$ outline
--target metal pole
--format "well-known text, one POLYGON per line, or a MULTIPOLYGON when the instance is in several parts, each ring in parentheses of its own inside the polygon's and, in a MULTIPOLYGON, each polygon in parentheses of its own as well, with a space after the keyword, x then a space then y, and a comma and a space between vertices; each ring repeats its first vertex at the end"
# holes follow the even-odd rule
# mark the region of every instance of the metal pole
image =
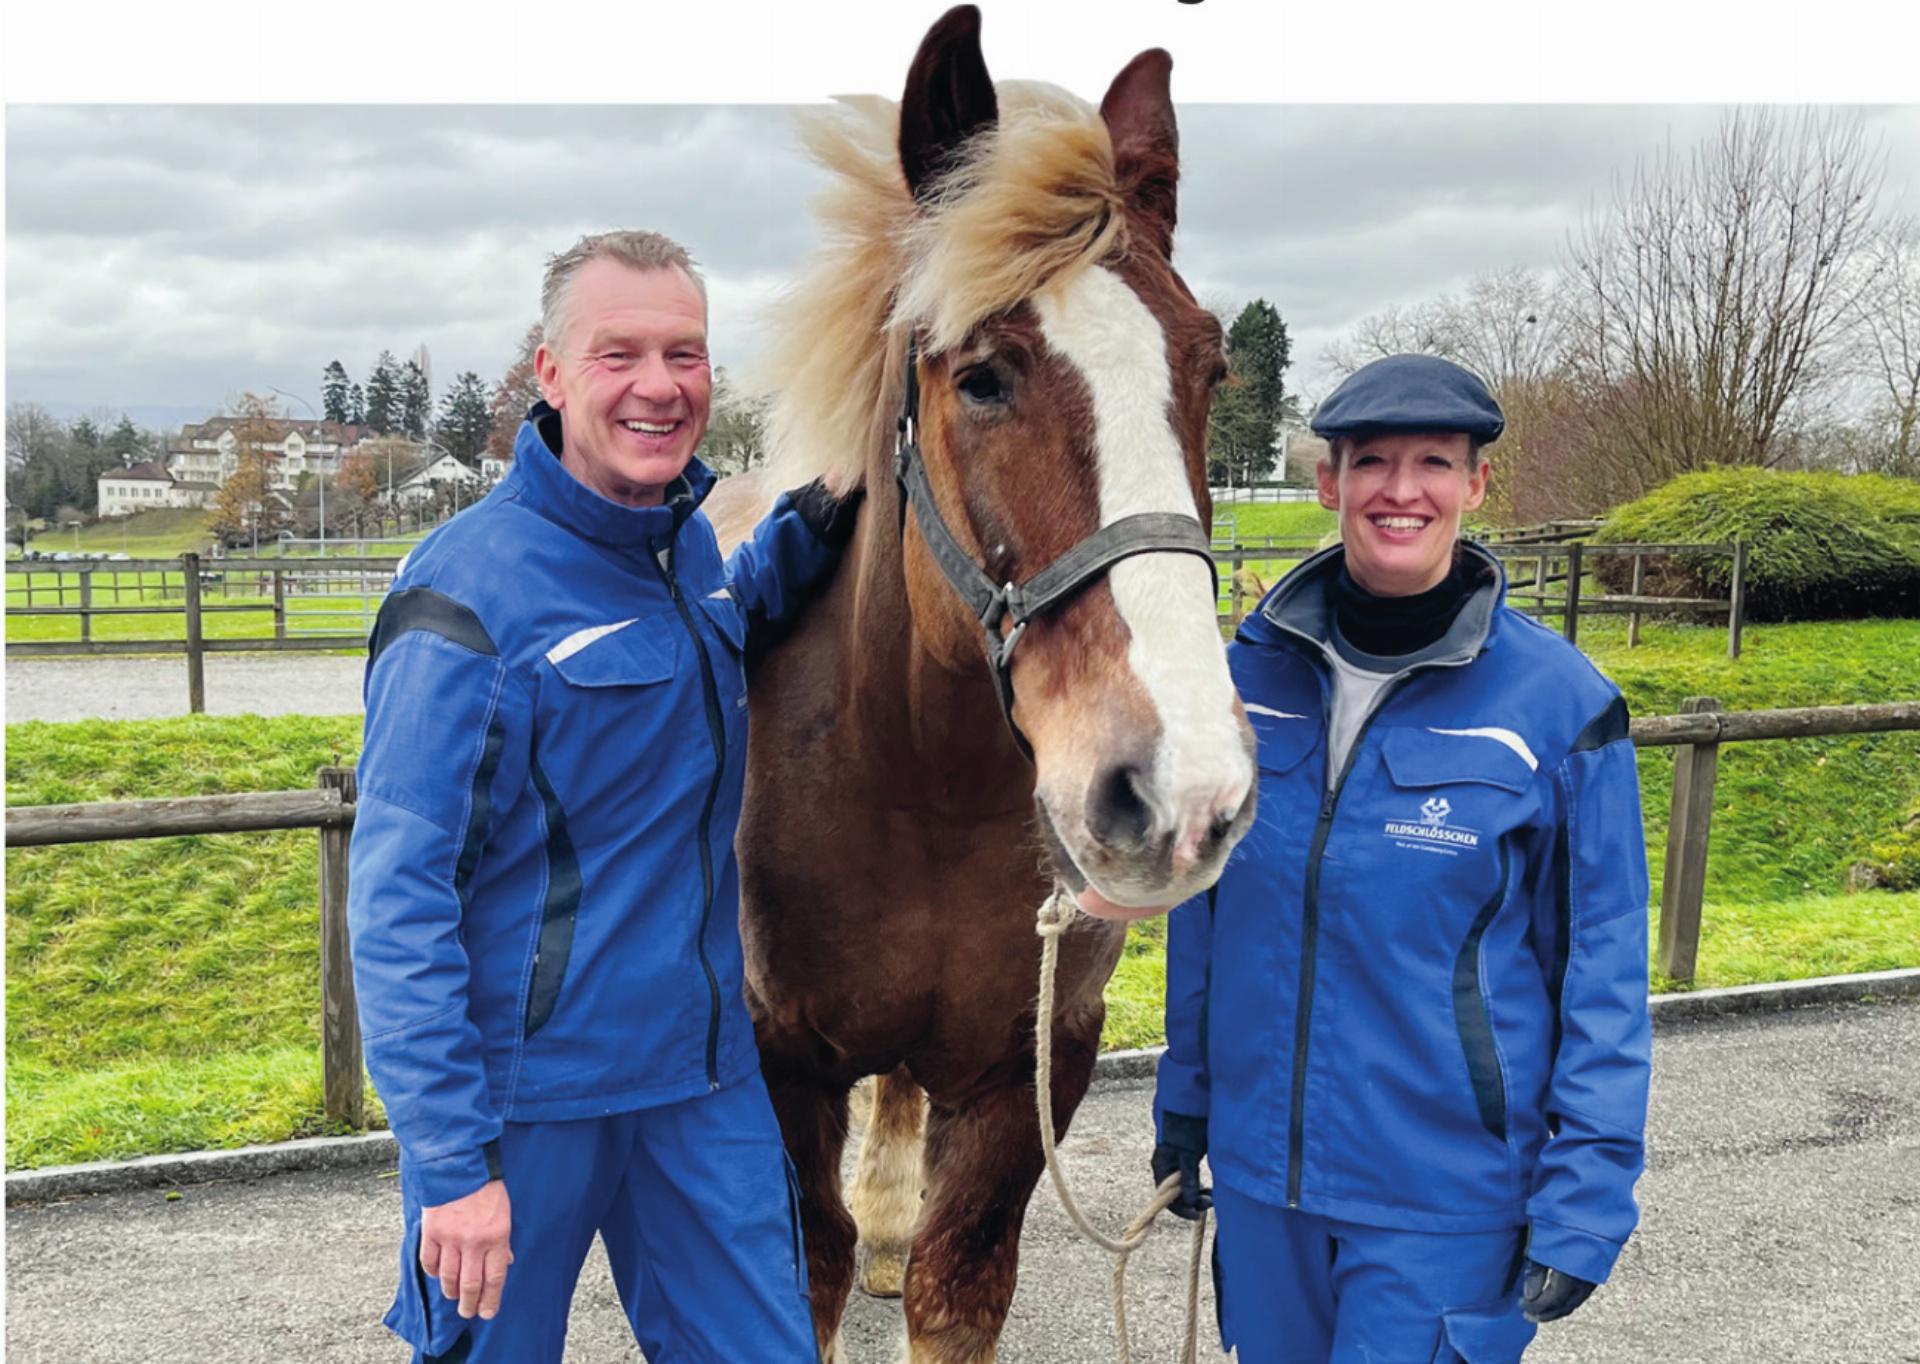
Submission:
MULTIPOLYGON (((1644 556, 1637 552, 1633 556, 1632 568, 1631 595, 1637 598, 1642 594, 1644 579, 1644 556)), ((1637 608, 1629 613, 1628 647, 1637 647, 1640 639, 1641 613, 1637 608)))

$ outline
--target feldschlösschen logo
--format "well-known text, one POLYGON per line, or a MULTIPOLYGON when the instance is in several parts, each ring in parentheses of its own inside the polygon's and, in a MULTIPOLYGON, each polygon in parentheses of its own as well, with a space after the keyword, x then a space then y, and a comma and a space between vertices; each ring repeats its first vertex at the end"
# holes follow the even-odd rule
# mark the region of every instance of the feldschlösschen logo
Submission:
POLYGON ((1461 848, 1477 848, 1480 838, 1479 830, 1448 824, 1453 806, 1442 796, 1431 796, 1419 806, 1419 822, 1404 820, 1386 820, 1383 825, 1383 834, 1393 839, 1398 847, 1456 855, 1461 848))

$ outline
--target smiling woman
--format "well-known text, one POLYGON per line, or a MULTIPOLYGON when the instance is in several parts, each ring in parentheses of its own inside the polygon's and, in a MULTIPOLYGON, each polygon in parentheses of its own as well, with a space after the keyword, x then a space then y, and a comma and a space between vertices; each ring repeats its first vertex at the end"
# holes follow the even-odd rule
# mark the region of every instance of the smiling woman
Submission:
POLYGON ((1539 1323, 1572 1312, 1607 1274, 1635 1223, 1648 1069, 1645 855, 1633 752, 1620 693, 1562 640, 1505 606, 1498 562, 1458 536, 1462 514, 1481 505, 1490 473, 1479 452, 1505 425, 1499 407, 1478 377, 1434 357, 1393 356, 1357 370, 1317 410, 1312 426, 1331 446, 1317 473, 1322 504, 1339 514, 1343 542, 1300 565, 1241 626, 1229 663, 1258 738, 1260 819, 1211 894, 1176 909, 1168 928, 1167 1053, 1159 1073, 1154 1179, 1180 1172, 1184 1210, 1203 1207, 1198 1162, 1206 1154, 1219 1188, 1218 1286, 1224 1337, 1246 1358, 1516 1359, 1539 1323))

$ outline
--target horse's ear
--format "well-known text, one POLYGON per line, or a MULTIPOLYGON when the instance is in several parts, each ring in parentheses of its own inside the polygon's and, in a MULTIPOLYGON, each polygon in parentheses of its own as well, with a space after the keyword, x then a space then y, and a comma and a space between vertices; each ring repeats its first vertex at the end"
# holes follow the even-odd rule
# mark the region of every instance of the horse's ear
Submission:
POLYGON ((922 198, 933 188, 968 138, 997 121, 997 98, 979 46, 980 11, 970 3, 951 9, 928 30, 909 71, 900 109, 899 154, 907 184, 916 198, 922 198))
POLYGON ((1157 47, 1138 54, 1115 78, 1100 107, 1109 130, 1115 153, 1117 175, 1131 211, 1143 218, 1154 234, 1162 254, 1170 255, 1172 237, 1177 217, 1178 132, 1170 91, 1171 55, 1157 47))

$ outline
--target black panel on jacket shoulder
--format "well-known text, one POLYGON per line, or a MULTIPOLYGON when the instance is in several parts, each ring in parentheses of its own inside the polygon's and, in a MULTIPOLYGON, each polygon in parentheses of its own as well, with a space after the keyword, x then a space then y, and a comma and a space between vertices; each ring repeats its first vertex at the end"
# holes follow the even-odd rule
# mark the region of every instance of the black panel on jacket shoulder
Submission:
POLYGON ((390 595, 382 605, 369 641, 369 668, 386 647, 401 636, 415 630, 427 630, 484 656, 497 656, 498 651, 489 634, 471 609, 432 589, 423 587, 406 589, 390 595))
POLYGON ((1629 736, 1629 717, 1627 705, 1623 697, 1617 695, 1601 713, 1588 722, 1574 742, 1571 751, 1576 753, 1600 748, 1629 736))

